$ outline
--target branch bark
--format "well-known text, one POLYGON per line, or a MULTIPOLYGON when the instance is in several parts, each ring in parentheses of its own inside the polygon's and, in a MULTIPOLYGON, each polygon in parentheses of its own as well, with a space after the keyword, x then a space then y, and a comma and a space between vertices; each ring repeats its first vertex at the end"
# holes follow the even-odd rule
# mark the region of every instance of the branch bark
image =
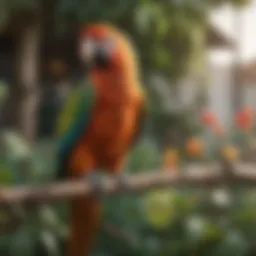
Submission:
MULTIPOLYGON (((0 188, 0 207, 4 207, 13 204, 34 204, 57 201, 60 200, 69 200, 78 196, 91 194, 95 188, 88 181, 80 180, 76 180, 72 181, 59 183, 54 183, 39 187, 31 186, 24 186, 13 188, 0 188)), ((208 172, 200 173, 190 173, 183 175, 172 173, 166 173, 158 171, 149 173, 136 175, 132 175, 126 178, 128 183, 126 192, 138 192, 157 187, 165 187, 170 186, 179 187, 183 186, 190 187, 201 187, 210 188, 216 186, 222 185, 227 183, 227 178, 220 173, 212 173, 208 172)), ((228 184, 232 183, 233 186, 239 185, 256 186, 256 173, 249 172, 237 173, 229 177, 228 184)), ((118 183, 114 178, 107 178, 102 181, 102 189, 106 195, 116 193, 122 192, 118 183)))

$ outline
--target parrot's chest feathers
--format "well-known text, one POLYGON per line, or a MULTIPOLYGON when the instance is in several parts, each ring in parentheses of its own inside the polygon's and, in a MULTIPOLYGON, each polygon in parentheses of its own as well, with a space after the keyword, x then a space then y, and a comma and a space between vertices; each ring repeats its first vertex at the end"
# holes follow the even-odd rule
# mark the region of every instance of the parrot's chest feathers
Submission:
POLYGON ((132 101, 125 104, 99 104, 99 107, 97 109, 97 117, 93 124, 93 129, 95 133, 99 139, 106 139, 110 137, 117 137, 128 136, 131 129, 135 124, 136 114, 136 105, 132 101))
POLYGON ((93 138, 93 144, 91 145, 99 154, 111 157, 115 155, 126 151, 128 147, 136 129, 137 123, 136 124, 139 102, 139 97, 130 97, 132 98, 127 98, 122 101, 99 101, 95 113, 95 117, 92 123, 90 131, 90 138, 93 138))

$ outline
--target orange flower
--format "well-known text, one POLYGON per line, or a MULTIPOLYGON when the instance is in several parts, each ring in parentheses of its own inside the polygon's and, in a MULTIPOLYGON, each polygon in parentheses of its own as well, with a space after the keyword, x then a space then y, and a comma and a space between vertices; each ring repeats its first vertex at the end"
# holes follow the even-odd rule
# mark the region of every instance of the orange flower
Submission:
POLYGON ((163 157, 163 165, 164 169, 172 169, 177 167, 179 160, 179 155, 177 150, 173 149, 168 149, 164 152, 163 157))
POLYGON ((235 122, 238 128, 239 128, 245 131, 250 131, 253 127, 254 120, 253 116, 253 112, 251 108, 247 106, 248 107, 245 107, 238 112, 235 118, 235 122))
POLYGON ((191 156, 198 156, 202 154, 203 150, 203 144, 201 140, 197 138, 191 137, 193 138, 188 139, 188 141, 186 143, 186 149, 187 153, 191 156))
POLYGON ((212 127, 212 126, 216 125, 217 121, 217 119, 215 115, 215 114, 210 111, 204 110, 206 111, 203 111, 201 118, 202 125, 203 123, 204 125, 212 127))
POLYGON ((225 159, 230 161, 234 161, 238 160, 240 153, 239 149, 236 147, 232 145, 227 145, 223 147, 222 146, 221 153, 222 157, 226 158, 225 159))

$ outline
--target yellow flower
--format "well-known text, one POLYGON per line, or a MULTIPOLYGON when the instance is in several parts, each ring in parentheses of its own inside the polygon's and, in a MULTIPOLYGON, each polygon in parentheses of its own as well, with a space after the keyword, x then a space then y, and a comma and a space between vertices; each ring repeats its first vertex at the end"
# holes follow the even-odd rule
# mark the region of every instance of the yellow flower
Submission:
POLYGON ((166 150, 163 155, 163 162, 162 162, 164 170, 165 169, 176 168, 178 164, 179 160, 179 154, 177 150, 175 149, 170 148, 166 150))
POLYGON ((240 152, 238 148, 232 145, 225 145, 221 150, 221 156, 230 161, 234 161, 238 160, 239 156, 240 156, 240 152))

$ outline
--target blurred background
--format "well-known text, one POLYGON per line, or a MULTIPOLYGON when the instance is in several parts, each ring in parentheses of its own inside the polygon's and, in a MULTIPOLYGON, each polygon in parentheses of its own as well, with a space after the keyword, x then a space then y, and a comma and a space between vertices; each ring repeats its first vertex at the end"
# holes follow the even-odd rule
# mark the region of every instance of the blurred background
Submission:
MULTIPOLYGON (((96 0, 0 0, 0 182, 1 186, 13 186, 21 184, 46 184, 55 178, 55 146, 54 123, 62 102, 76 83, 84 74, 77 58, 77 33, 80 25, 90 22, 111 22, 128 33, 133 41, 139 54, 143 80, 151 105, 146 127, 142 137, 130 154, 127 169, 129 173, 156 171, 182 172, 211 172, 223 158, 237 165, 239 172, 254 169, 256 157, 256 129, 254 119, 256 112, 256 0, 250 0, 96 0)), ((236 188, 221 186, 217 188, 192 189, 188 188, 176 189, 172 188, 156 189, 136 195, 116 195, 104 199, 104 219, 93 255, 98 256, 198 256, 224 255, 249 256, 256 255, 256 190, 248 187, 236 188)), ((12 213, 0 210, 0 256, 46 256, 65 255, 65 243, 67 235, 66 203, 58 203, 53 205, 43 205, 27 210, 21 205, 12 206, 12 213)))

